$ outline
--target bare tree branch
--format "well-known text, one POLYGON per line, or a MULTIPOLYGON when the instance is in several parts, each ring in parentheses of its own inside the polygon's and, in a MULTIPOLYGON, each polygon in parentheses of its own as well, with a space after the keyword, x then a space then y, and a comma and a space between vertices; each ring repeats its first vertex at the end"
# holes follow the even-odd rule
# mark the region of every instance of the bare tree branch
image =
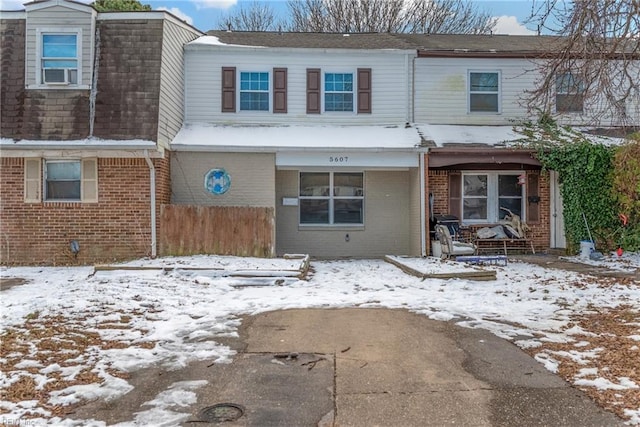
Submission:
POLYGON ((218 25, 219 29, 242 31, 270 31, 277 30, 278 26, 282 27, 283 23, 276 21, 275 13, 268 3, 255 1, 248 6, 241 5, 239 10, 234 14, 230 14, 219 21, 218 25))
POLYGON ((321 32, 394 32, 475 34, 490 33, 496 23, 489 13, 480 11, 474 4, 461 0, 289 0, 288 5, 290 18, 288 31, 321 32))
POLYGON ((560 36, 554 46, 550 47, 548 56, 537 63, 542 76, 528 96, 528 107, 540 109, 548 113, 553 112, 555 97, 558 90, 556 77, 568 72, 580 79, 580 84, 570 87, 584 98, 585 114, 592 117, 593 124, 602 124, 625 126, 640 122, 640 0, 581 0, 570 3, 557 0, 539 0, 534 6, 529 22, 537 23, 538 27, 560 36))

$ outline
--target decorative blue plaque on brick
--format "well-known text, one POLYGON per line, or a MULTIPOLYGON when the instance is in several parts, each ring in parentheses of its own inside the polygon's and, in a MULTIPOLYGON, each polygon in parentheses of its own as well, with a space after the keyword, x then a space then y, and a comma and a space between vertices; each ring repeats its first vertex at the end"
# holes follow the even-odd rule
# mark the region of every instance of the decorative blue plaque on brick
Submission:
POLYGON ((212 194, 216 195, 220 195, 226 193, 229 189, 231 185, 231 179, 228 173, 224 169, 220 168, 215 168, 217 169, 212 169, 205 175, 204 184, 205 189, 212 194))

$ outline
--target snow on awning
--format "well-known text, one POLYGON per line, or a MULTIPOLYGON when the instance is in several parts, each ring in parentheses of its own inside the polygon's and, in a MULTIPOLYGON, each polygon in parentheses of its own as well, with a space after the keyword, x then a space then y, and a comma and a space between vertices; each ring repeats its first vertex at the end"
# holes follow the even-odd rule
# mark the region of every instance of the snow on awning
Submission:
POLYGON ((507 143, 518 139, 523 136, 513 131, 513 126, 482 126, 460 125, 438 125, 420 124, 416 126, 425 140, 433 142, 437 148, 455 144, 495 146, 503 146, 507 143))
POLYGON ((421 138, 416 128, 401 126, 237 126, 198 125, 186 124, 171 143, 171 148, 176 151, 245 152, 315 151, 324 151, 332 149, 375 152, 392 151, 417 152, 421 142, 421 138))

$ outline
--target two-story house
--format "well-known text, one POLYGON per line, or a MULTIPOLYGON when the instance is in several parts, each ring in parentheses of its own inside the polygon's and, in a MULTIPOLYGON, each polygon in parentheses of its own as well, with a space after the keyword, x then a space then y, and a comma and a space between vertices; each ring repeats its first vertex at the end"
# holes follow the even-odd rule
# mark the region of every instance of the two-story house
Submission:
POLYGON ((424 158, 421 154, 421 138, 411 119, 413 62, 417 51, 401 39, 388 34, 359 34, 267 33, 214 31, 185 45, 185 125, 171 144, 172 203, 208 206, 245 206, 274 208, 275 254, 307 253, 317 257, 375 257, 387 254, 420 254, 424 252, 424 158))
MULTIPOLYGON (((505 142, 523 137, 513 132, 513 126, 525 120, 537 119, 536 112, 529 111, 526 104, 527 92, 533 90, 545 69, 544 65, 551 52, 557 52, 555 45, 562 40, 551 36, 451 35, 402 35, 403 39, 415 45, 417 49, 414 72, 414 119, 426 140, 431 142, 428 157, 427 190, 431 196, 432 212, 457 216, 466 226, 481 226, 498 223, 507 213, 506 208, 518 215, 530 226, 529 236, 537 248, 564 248, 566 244, 558 177, 555 172, 541 173, 540 163, 526 150, 509 148, 505 142)), ((579 78, 579 70, 566 70, 555 77, 555 86, 550 96, 554 103, 552 113, 559 123, 579 127, 593 124, 594 110, 584 95, 584 87, 579 78)), ((610 116, 605 119, 616 126, 616 108, 612 107, 610 116)), ((637 111, 637 105, 628 105, 628 111, 637 111)))
POLYGON ((169 144, 183 124, 183 45, 203 34, 166 12, 134 12, 100 13, 87 4, 63 0, 46 0, 27 4, 24 11, 3 11, 0 20, 1 48, 0 167, 0 258, 2 263, 38 263, 92 262, 152 255, 156 252, 157 212, 159 205, 170 201, 169 144))

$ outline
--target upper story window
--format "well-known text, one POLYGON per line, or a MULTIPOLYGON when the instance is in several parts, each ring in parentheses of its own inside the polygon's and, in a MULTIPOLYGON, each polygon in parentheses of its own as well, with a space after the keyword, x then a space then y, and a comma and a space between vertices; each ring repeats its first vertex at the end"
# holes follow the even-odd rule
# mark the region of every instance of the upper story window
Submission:
POLYGON ((58 34, 42 33, 41 36, 41 80, 43 84, 78 84, 79 55, 78 34, 70 34, 62 33, 58 34))
POLYGON ((240 111, 269 111, 269 72, 240 72, 240 111))
POLYGON ((325 111, 346 112, 354 112, 354 96, 353 73, 324 73, 324 99, 325 111))
POLYGON ((469 112, 494 112, 496 113, 500 111, 500 72, 469 72, 469 112))
POLYGON ((306 82, 306 114, 319 114, 323 112, 350 112, 360 114, 371 114, 373 97, 372 84, 372 68, 359 68, 351 73, 324 72, 319 68, 308 68, 306 82))
POLYGON ((300 176, 299 203, 301 225, 364 225, 364 174, 360 172, 301 172, 300 176))
POLYGON ((463 174, 462 187, 462 217, 465 222, 484 222, 495 223, 503 219, 508 212, 506 209, 523 218, 523 187, 518 184, 518 177, 521 172, 503 173, 467 173, 463 174))
POLYGON ((564 73, 556 76, 556 112, 583 112, 584 102, 584 84, 578 77, 570 73, 564 73))
POLYGON ((287 113, 288 101, 287 90, 288 80, 287 68, 274 68, 269 71, 260 71, 254 72, 244 71, 238 72, 236 67, 221 67, 221 112, 226 113, 237 113, 239 103, 239 111, 263 111, 275 113, 287 113))

